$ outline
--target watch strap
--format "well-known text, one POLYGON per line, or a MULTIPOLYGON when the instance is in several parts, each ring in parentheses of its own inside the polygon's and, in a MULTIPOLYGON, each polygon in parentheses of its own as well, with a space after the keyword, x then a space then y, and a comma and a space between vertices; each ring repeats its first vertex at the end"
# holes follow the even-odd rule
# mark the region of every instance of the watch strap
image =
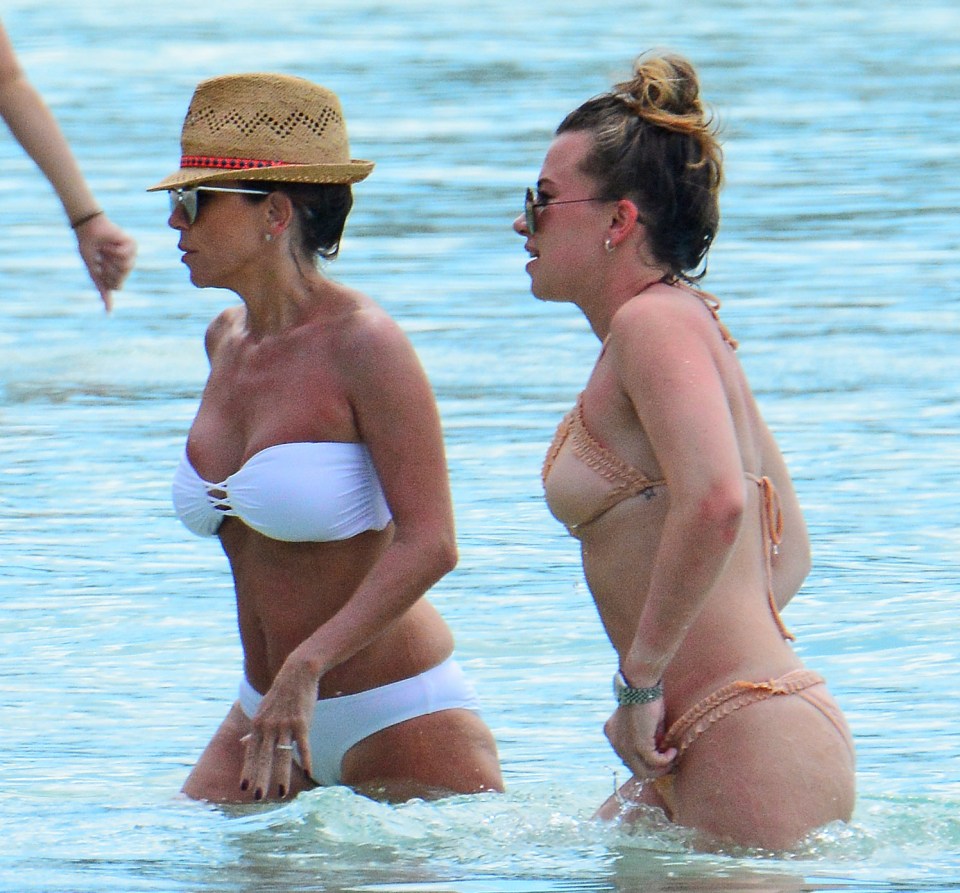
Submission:
POLYGON ((621 670, 618 670, 614 677, 613 684, 614 694, 619 706, 630 706, 648 703, 658 700, 663 697, 662 681, 657 682, 654 686, 636 688, 628 683, 621 670))

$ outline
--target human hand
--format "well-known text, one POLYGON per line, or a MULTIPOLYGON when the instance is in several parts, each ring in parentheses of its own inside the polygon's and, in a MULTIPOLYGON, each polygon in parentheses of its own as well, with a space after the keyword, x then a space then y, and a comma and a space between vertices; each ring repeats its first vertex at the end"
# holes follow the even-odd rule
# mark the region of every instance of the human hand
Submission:
POLYGON ((253 800, 260 800, 267 796, 273 784, 279 798, 283 799, 290 792, 294 758, 298 755, 303 770, 308 777, 312 772, 309 742, 309 729, 317 698, 318 677, 303 666, 288 660, 277 675, 252 721, 253 729, 241 739, 245 747, 245 761, 242 769, 240 787, 241 791, 253 790, 253 800))
POLYGON ((652 779, 668 774, 673 768, 678 754, 676 748, 660 749, 659 742, 663 732, 665 717, 664 699, 660 698, 652 702, 618 707, 605 724, 604 731, 613 749, 637 779, 652 779))
POLYGON ((75 229, 80 254, 108 312, 113 307, 112 292, 121 288, 133 266, 136 253, 136 243, 128 234, 101 213, 83 222, 75 229))

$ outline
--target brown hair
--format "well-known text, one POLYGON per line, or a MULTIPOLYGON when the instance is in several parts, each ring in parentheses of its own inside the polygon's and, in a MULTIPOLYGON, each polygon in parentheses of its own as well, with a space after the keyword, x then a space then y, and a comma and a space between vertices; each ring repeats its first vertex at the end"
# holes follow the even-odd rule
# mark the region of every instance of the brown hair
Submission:
POLYGON ((712 118, 701 100, 698 77, 692 65, 681 56, 644 54, 635 61, 633 79, 615 85, 611 91, 589 100, 567 116, 555 132, 587 131, 593 134, 593 148, 582 165, 583 172, 596 179, 604 196, 613 199, 628 198, 637 204, 656 261, 669 267, 672 276, 689 280, 701 279, 707 270, 693 273, 703 263, 719 226, 719 192, 722 181, 722 153, 712 118))
MULTIPOLYGON (((301 225, 299 247, 306 255, 332 261, 337 256, 348 216, 353 206, 352 188, 347 184, 320 184, 270 181, 253 181, 249 186, 268 191, 284 192, 291 201, 301 225)), ((264 196, 248 195, 250 201, 263 200, 264 196)))

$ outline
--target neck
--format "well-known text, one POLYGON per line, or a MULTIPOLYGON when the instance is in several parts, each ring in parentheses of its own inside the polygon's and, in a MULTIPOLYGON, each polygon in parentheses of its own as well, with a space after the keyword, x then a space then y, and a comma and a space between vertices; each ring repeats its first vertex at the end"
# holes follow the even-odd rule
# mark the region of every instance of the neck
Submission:
POLYGON ((332 303, 332 293, 329 282, 318 273, 292 277, 266 277, 253 287, 247 287, 237 292, 246 307, 246 329, 251 338, 258 339, 277 334, 300 323, 308 316, 313 315, 322 303, 332 303))
POLYGON ((643 275, 635 278, 632 282, 603 293, 598 291, 596 301, 581 306, 591 328, 600 340, 604 341, 609 333, 612 319, 623 305, 657 285, 668 281, 669 275, 662 271, 646 270, 643 275))

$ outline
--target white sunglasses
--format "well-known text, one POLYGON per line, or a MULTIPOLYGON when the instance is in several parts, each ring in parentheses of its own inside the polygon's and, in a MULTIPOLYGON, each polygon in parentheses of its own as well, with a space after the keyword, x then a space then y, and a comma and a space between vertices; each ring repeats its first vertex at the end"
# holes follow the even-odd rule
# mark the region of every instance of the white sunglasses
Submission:
POLYGON ((262 195, 270 195, 269 191, 250 188, 205 186, 204 185, 188 188, 180 188, 169 190, 170 210, 172 214, 181 206, 190 225, 194 223, 199 213, 199 192, 242 193, 262 195))

